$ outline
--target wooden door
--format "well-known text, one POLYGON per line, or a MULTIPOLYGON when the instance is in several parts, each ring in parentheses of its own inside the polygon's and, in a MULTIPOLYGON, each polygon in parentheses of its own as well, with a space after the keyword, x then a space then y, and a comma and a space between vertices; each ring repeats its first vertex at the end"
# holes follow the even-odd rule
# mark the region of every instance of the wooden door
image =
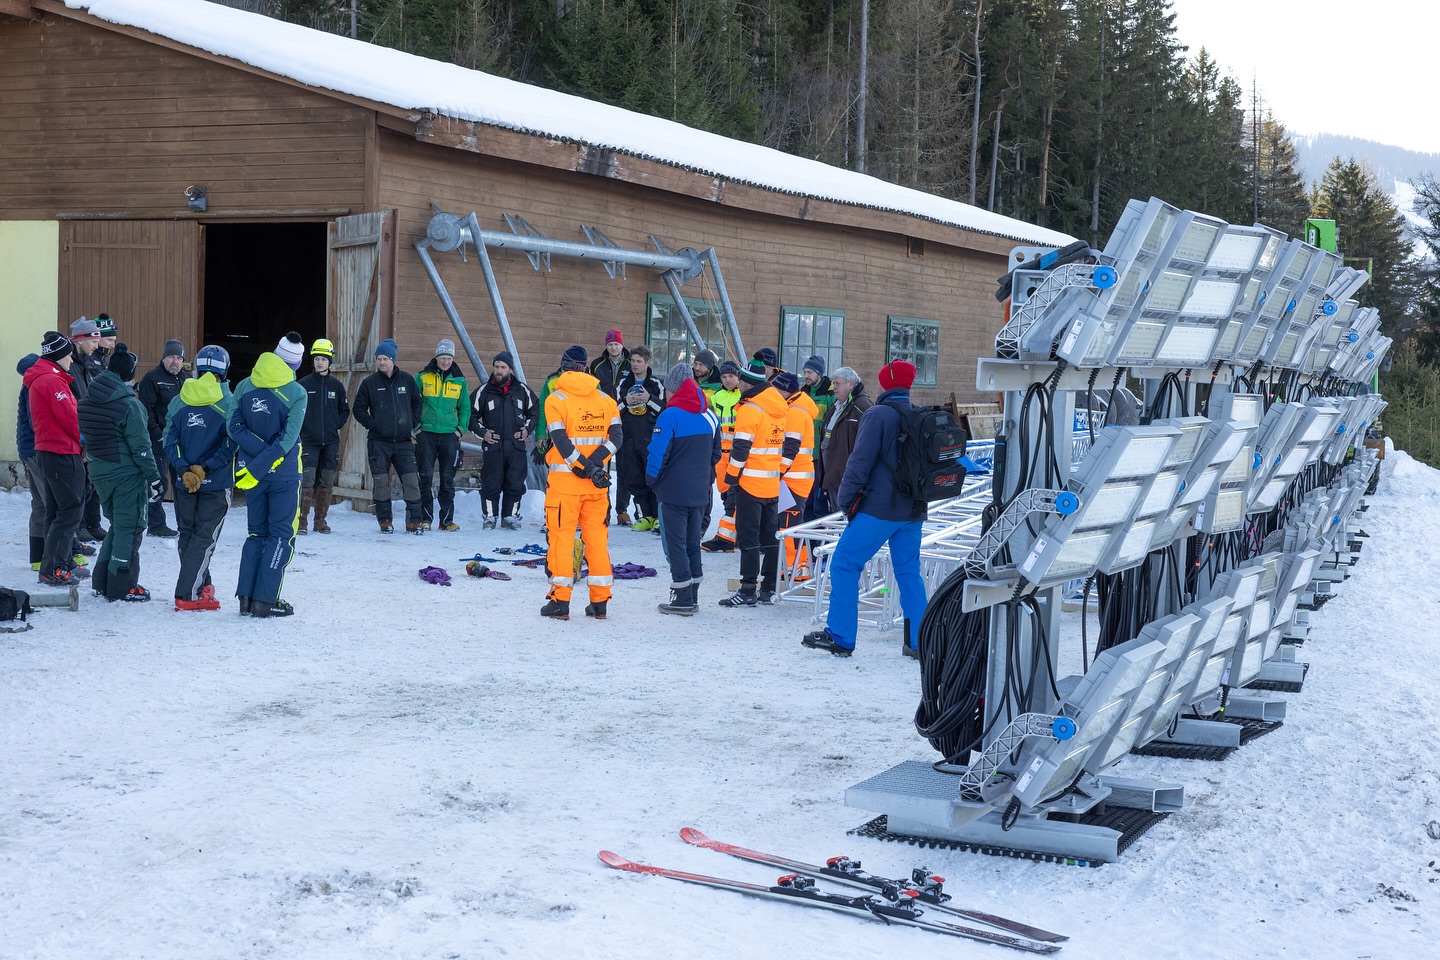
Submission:
POLYGON ((68 334, 70 322, 82 315, 92 318, 104 311, 117 321, 117 337, 139 356, 141 374, 158 363, 166 340, 174 338, 185 344, 187 358, 192 358, 201 344, 203 320, 201 225, 194 221, 109 221, 76 220, 61 222, 60 283, 58 330, 68 334))
MULTIPOLYGON (((393 331, 393 265, 395 253, 394 210, 340 217, 329 224, 327 294, 327 330, 337 349, 333 369, 352 400, 357 384, 373 369, 374 347, 393 331)), ((351 419, 341 438, 340 462, 336 485, 336 495, 368 498, 370 487, 366 455, 366 431, 351 419)))

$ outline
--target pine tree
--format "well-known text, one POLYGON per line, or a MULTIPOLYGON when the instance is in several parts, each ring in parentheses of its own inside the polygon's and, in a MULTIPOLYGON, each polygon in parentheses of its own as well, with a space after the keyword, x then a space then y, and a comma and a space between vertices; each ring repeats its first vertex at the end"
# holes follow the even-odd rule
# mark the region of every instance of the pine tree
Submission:
MULTIPOLYGON (((1249 216, 1258 222, 1292 236, 1301 236, 1305 219, 1310 216, 1310 201, 1302 178, 1298 170, 1296 149, 1287 131, 1268 110, 1257 118, 1253 113, 1247 125, 1245 139, 1247 154, 1248 179, 1251 193, 1249 216)), ((1259 102, 1254 107, 1258 114, 1259 102)))
POLYGON ((1411 249, 1405 237, 1406 226, 1392 199, 1360 160, 1335 157, 1309 198, 1313 216, 1334 219, 1336 223, 1339 248, 1348 265, 1363 269, 1372 267, 1371 279, 1356 296, 1362 305, 1376 307, 1380 312, 1382 330, 1397 341, 1403 339, 1413 320, 1410 303, 1415 292, 1416 268, 1411 249))

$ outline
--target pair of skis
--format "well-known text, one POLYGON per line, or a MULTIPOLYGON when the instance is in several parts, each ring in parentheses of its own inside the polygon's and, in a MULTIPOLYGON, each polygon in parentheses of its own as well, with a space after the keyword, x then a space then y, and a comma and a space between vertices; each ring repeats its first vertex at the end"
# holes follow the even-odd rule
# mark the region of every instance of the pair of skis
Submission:
POLYGON ((908 881, 877 877, 861 869, 861 862, 844 857, 832 857, 823 867, 714 840, 692 827, 681 829, 681 838, 691 844, 753 862, 795 871, 769 886, 640 864, 607 850, 599 853, 601 861, 614 868, 830 910, 885 922, 913 926, 939 933, 1008 947, 1038 954, 1054 953, 1065 936, 992 914, 951 906, 949 895, 943 892, 944 879, 917 868, 908 881), (855 897, 819 890, 815 882, 817 876, 868 892, 855 897), (927 909, 975 921, 1008 933, 969 927, 925 916, 927 909))

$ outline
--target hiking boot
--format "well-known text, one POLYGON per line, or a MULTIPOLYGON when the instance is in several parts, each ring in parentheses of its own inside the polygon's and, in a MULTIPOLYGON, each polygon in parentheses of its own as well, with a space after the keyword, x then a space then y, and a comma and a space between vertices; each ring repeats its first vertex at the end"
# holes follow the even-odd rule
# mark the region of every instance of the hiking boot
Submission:
POLYGON ((440 529, 445 532, 457 532, 462 528, 456 523, 452 521, 450 522, 442 523, 440 529))
POLYGON ((759 604, 772 605, 776 602, 776 591, 772 589, 770 590, 762 589, 758 591, 756 598, 759 604))
POLYGON ((383 534, 394 534, 393 521, 380 521, 379 526, 380 532, 383 534))
POLYGON ((717 536, 701 544, 701 549, 707 552, 734 552, 736 548, 735 542, 721 537, 717 536))
POLYGON ((297 534, 306 535, 309 533, 308 519, 305 514, 301 514, 298 520, 297 534))
POLYGON ((249 616, 252 599, 247 597, 238 597, 238 611, 241 616, 249 616))
POLYGON ((502 526, 508 530, 521 530, 523 523, 522 519, 519 515, 505 517, 502 521, 502 526))
POLYGON ((69 571, 62 568, 58 568, 53 571, 40 573, 39 582, 48 586, 63 587, 69 587, 75 585, 79 578, 72 575, 69 571))
POLYGON ((177 538, 179 532, 167 526, 163 526, 147 529, 147 535, 160 538, 177 538))
POLYGON ((422 523, 416 522, 407 522, 405 528, 407 533, 415 535, 423 535, 426 526, 422 523))
POLYGON ((684 587, 672 587, 670 602, 659 604, 656 608, 663 614, 686 616, 694 616, 698 611, 698 605, 694 600, 694 585, 688 585, 684 587))
POLYGON ((549 618, 568 621, 569 617, 569 602, 554 599, 550 599, 540 610, 541 616, 549 618))
POLYGON ((136 586, 129 589, 125 595, 119 599, 126 602, 147 602, 151 600, 151 594, 147 589, 141 586, 136 586))
POLYGON ((278 599, 273 602, 267 602, 251 599, 249 615, 260 618, 287 617, 294 614, 294 608, 286 601, 278 599))
POLYGON ((497 526, 497 518, 492 516, 485 516, 482 521, 482 529, 495 529, 497 526))
POLYGON ((632 524, 628 512, 622 511, 616 514, 615 522, 617 526, 629 526, 632 524))
POLYGON ((96 555, 97 549, 85 542, 81 541, 76 544, 75 552, 77 556, 90 557, 96 555))
POLYGON ((84 538, 95 542, 104 541, 107 532, 103 527, 97 526, 87 528, 80 531, 84 538))
POLYGON ((607 607, 608 601, 600 601, 587 604, 584 612, 587 617, 592 617, 598 620, 604 620, 607 616, 607 607))
POLYGON ((757 603, 757 595, 753 590, 749 591, 742 589, 733 594, 718 601, 718 605, 729 608, 746 607, 754 607, 757 603))
POLYGON ((853 653, 853 648, 838 645, 826 628, 805 635, 802 639, 802 645, 808 648, 825 651, 837 657, 850 657, 853 653))
POLYGON ((332 528, 328 524, 325 519, 318 516, 314 519, 313 529, 316 534, 328 534, 332 532, 332 528))

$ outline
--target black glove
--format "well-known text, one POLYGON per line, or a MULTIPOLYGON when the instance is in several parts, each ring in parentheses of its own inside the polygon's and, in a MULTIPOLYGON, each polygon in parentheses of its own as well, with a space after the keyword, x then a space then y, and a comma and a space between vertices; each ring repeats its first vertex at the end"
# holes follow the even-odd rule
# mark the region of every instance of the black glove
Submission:
POLYGON ((551 445, 551 441, 547 438, 540 438, 536 443, 532 451, 531 456, 534 463, 538 465, 544 466, 546 462, 546 455, 551 445))
POLYGON ((163 497, 165 487, 163 479, 157 478, 149 482, 148 487, 149 490, 148 503, 159 503, 163 497))
POLYGON ((611 483, 611 475, 601 466, 592 464, 588 467, 585 475, 591 481, 594 486, 600 489, 605 489, 609 487, 611 483))

